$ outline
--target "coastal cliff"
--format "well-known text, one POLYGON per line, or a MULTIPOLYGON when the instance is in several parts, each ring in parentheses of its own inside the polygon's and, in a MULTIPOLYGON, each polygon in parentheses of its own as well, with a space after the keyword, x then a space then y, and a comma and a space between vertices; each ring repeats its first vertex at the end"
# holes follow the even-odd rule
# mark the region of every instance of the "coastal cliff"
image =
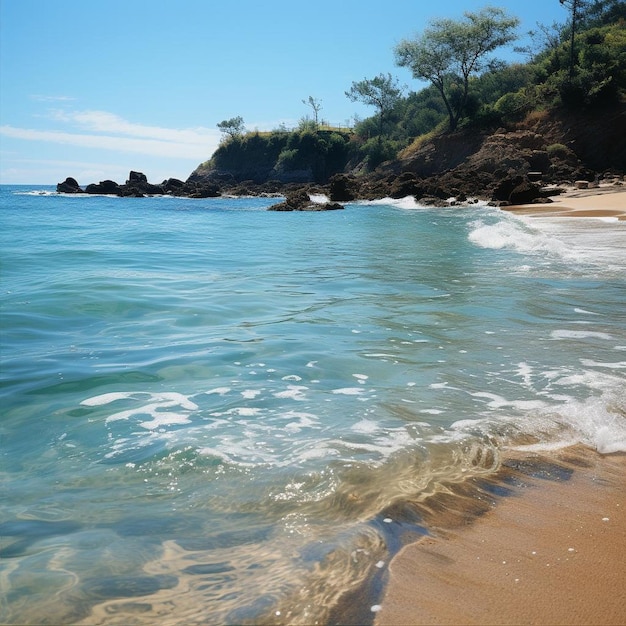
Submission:
POLYGON ((626 102, 619 102, 591 111, 535 111, 516 124, 491 128, 469 126, 451 133, 443 131, 419 138, 392 159, 369 171, 363 162, 355 158, 358 139, 345 133, 298 134, 284 133, 278 138, 273 134, 254 134, 245 141, 218 149, 211 159, 199 165, 185 181, 171 178, 157 184, 149 183, 144 173, 132 171, 124 184, 109 180, 81 187, 71 176, 56 186, 58 192, 134 196, 163 194, 196 198, 217 197, 221 195, 259 195, 284 196, 302 187, 312 193, 325 193, 335 202, 365 199, 412 196, 424 204, 445 205, 451 202, 464 203, 470 198, 486 200, 502 205, 543 201, 549 193, 543 188, 571 185, 579 181, 615 180, 621 183, 626 170, 626 102))
MULTIPOLYGON (((419 139, 398 154, 397 158, 383 163, 371 171, 367 171, 362 162, 346 161, 344 167, 335 171, 325 183, 315 186, 337 201, 411 196, 431 204, 441 204, 450 197, 464 202, 469 196, 501 203, 531 202, 546 196, 542 192, 542 186, 567 185, 580 181, 590 182, 602 178, 621 178, 626 172, 626 144, 621 140, 626 134, 626 103, 620 102, 591 111, 544 111, 531 113, 524 120, 506 127, 488 128, 467 127, 453 133, 443 132, 419 139)), ((242 171, 252 172, 253 163, 246 170, 241 163, 234 169, 218 168, 213 159, 198 166, 186 181, 197 185, 213 184, 231 191, 257 192, 280 191, 285 182, 273 179, 277 171, 269 168, 265 177, 257 176, 255 180, 242 180, 242 171)), ((309 185, 313 182, 308 172, 299 177, 294 174, 288 181, 293 184, 309 185)))

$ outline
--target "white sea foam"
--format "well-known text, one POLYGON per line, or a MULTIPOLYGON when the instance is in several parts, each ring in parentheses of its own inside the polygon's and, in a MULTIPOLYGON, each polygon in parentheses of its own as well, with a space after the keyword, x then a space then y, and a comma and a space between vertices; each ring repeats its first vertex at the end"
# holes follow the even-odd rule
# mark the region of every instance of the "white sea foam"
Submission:
POLYGON ((109 393, 103 394, 82 400, 80 404, 86 406, 100 406, 108 404, 119 400, 131 398, 135 395, 131 392, 113 392, 109 393))
POLYGON ((356 432, 365 433, 371 434, 379 430, 379 425, 375 421, 366 419, 362 419, 351 427, 352 430, 356 432))
POLYGON ((225 415, 235 415, 239 416, 248 417, 259 415, 261 413, 261 409, 256 407, 236 407, 232 408, 225 412, 225 415))
POLYGON ((287 389, 283 391, 274 393, 274 397, 284 399, 290 399, 300 401, 304 400, 306 397, 304 391, 308 390, 308 387, 305 386, 289 385, 287 389))
POLYGON ((156 411, 152 413, 153 419, 149 421, 144 421, 139 423, 140 426, 148 430, 153 430, 167 426, 185 424, 191 423, 187 415, 170 412, 160 412, 156 411))
POLYGON ((227 394, 231 391, 231 388, 227 387, 219 387, 205 392, 206 395, 216 394, 222 396, 226 395, 227 394))
POLYGON ((341 388, 333 390, 332 393, 338 395, 359 395, 364 393, 364 390, 362 388, 354 387, 348 387, 344 388, 341 388))
POLYGON ((522 222, 504 219, 494 224, 486 224, 481 220, 474 222, 468 238, 473 243, 483 248, 498 249, 509 249, 525 253, 545 252, 560 256, 567 256, 568 252, 567 246, 558 239, 545 235, 539 231, 528 229, 522 222))
POLYGON ((601 332, 572 330, 562 329, 558 329, 551 332, 550 337, 557 340, 564 339, 585 339, 590 338, 608 340, 613 340, 612 336, 606 333, 601 332))
POLYGON ((294 420, 292 421, 288 421, 284 428, 291 433, 296 433, 305 428, 311 428, 316 426, 319 422, 319 418, 315 415, 310 413, 290 411, 290 412, 285 413, 284 418, 288 420, 294 420))
POLYGON ((370 201, 362 201, 359 203, 372 205, 391 206, 403 209, 427 209, 428 207, 417 202, 413 196, 408 196, 400 199, 393 199, 389 197, 370 201))
POLYGON ((580 359, 580 363, 588 367, 598 367, 610 369, 622 369, 626 368, 626 361, 614 362, 600 362, 588 359, 580 359))
POLYGON ((626 234, 626 223, 622 221, 585 219, 566 219, 560 218, 526 217, 519 218, 536 230, 563 243, 566 248, 565 258, 571 261, 577 261, 587 264, 597 264, 602 268, 602 272, 615 271, 622 273, 626 270, 626 249, 624 245, 624 238, 626 234))
POLYGON ((321 194, 309 194, 310 199, 313 203, 322 204, 329 202, 329 198, 327 195, 321 194))
POLYGON ((580 443, 596 448, 600 453, 626 452, 626 389, 621 378, 588 372, 563 377, 553 383, 571 385, 574 389, 594 387, 602 393, 583 400, 563 395, 558 403, 536 400, 508 400, 494 394, 479 392, 470 395, 491 400, 488 404, 489 408, 497 410, 497 415, 476 419, 464 419, 453 423, 445 433, 433 439, 450 442, 480 431, 491 438, 497 433, 509 433, 502 443, 525 451, 552 450, 580 443), (508 437, 517 432, 524 436, 537 435, 539 442, 532 444, 514 444, 515 437, 507 444, 508 437), (517 412, 506 416, 501 412, 509 408, 517 412))

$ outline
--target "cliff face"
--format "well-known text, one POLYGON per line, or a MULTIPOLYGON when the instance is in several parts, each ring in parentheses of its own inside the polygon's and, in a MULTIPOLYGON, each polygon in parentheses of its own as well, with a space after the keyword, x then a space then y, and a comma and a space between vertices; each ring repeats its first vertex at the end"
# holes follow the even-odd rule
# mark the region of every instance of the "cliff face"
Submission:
MULTIPOLYGON (((581 179, 591 180, 606 172, 626 174, 626 103, 619 103, 603 109, 589 112, 556 111, 532 113, 525 121, 511 127, 489 131, 469 128, 432 137, 414 149, 409 148, 396 160, 383 164, 375 172, 363 174, 361 165, 354 170, 342 170, 341 160, 334 171, 344 173, 350 181, 350 195, 357 197, 375 197, 406 192, 442 198, 465 195, 503 200, 501 190, 522 180, 561 184, 581 179)), ((267 163, 250 158, 247 162, 247 171, 242 171, 240 162, 236 161, 237 167, 215 167, 216 159, 200 165, 187 180, 195 184, 211 182, 223 187, 249 180, 260 186, 269 180, 307 184, 312 180, 311 169, 294 169, 281 181, 279 169, 267 167, 267 163)), ((340 154, 345 162, 345 151, 340 154)), ((344 147, 349 139, 343 138, 344 147)))
POLYGON ((596 175, 609 171, 624 173, 626 168, 626 107, 622 104, 591 113, 551 113, 543 112, 532 115, 524 122, 511 129, 500 128, 491 133, 467 130, 435 137, 413 151, 407 150, 397 163, 385 165, 388 173, 410 172, 420 178, 434 180, 446 189, 462 189, 467 195, 483 195, 492 190, 504 179, 518 177, 539 179, 551 183, 559 183, 582 179, 592 180, 596 175))
POLYGON ((547 142, 564 144, 576 155, 585 166, 598 172, 614 170, 626 173, 626 102, 612 107, 597 110, 588 114, 580 113, 556 113, 536 122, 534 129, 545 137, 547 142))

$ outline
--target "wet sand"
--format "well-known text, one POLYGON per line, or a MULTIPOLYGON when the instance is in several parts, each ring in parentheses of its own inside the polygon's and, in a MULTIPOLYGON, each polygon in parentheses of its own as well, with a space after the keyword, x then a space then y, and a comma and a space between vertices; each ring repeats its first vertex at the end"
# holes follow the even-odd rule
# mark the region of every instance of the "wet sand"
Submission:
POLYGON ((516 487, 511 496, 498 499, 492 509, 467 526, 443 532, 403 548, 390 565, 389 580, 382 606, 376 617, 375 626, 425 624, 626 624, 626 454, 603 456, 585 449, 583 460, 568 479, 549 480, 529 477, 516 487))
MULTIPOLYGON (((404 547, 392 561, 382 607, 376 615, 375 626, 405 626, 423 624, 619 624, 626 625, 626 454, 600 455, 590 450, 575 451, 575 468, 569 479, 547 480, 526 476, 509 497, 499 498, 488 512, 453 529, 440 528, 433 536, 404 547)), ((551 197, 551 203, 502 207, 507 211, 525 216, 626 219, 626 186, 607 185, 589 189, 568 189, 565 193, 551 197)))
POLYGON ((569 188, 565 193, 549 197, 552 203, 538 204, 532 204, 502 207, 504 210, 523 215, 549 217, 610 217, 626 221, 626 187, 613 185, 601 186, 589 189, 579 189, 569 188))

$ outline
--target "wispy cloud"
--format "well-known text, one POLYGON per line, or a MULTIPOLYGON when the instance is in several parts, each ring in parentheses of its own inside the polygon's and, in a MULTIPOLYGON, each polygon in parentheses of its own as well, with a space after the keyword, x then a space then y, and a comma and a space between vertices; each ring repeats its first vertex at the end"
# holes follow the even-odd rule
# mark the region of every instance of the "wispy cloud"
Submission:
POLYGON ((210 136, 202 137, 195 136, 192 141, 171 141, 155 139, 145 139, 130 137, 90 134, 70 133, 61 131, 18 128, 3 124, 0 128, 0 134, 11 138, 32 141, 41 141, 87 148, 98 149, 166 157, 199 160, 208 158, 217 145, 219 139, 210 136))
POLYGON ((87 131, 155 140, 181 143, 198 144, 206 145, 208 139, 219 139, 220 134, 217 130, 200 127, 188 129, 174 129, 140 124, 131 122, 113 113, 98 110, 74 111, 57 110, 50 113, 50 117, 58 121, 71 124, 87 131))
POLYGON ((49 113, 46 118, 69 126, 71 130, 48 130, 21 128, 8 125, 0 126, 0 134, 8 137, 30 141, 40 141, 89 148, 183 159, 200 160, 208 158, 218 145, 220 138, 219 131, 205 128, 175 129, 133 123, 115 114, 104 111, 76 111, 56 110, 49 113))

